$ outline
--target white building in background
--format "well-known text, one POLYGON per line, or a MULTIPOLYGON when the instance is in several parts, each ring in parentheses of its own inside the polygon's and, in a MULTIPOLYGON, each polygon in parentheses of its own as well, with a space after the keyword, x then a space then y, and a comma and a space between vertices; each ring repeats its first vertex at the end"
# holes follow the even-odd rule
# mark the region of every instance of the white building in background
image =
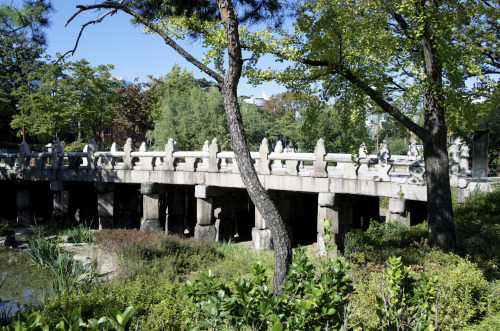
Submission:
POLYGON ((267 95, 265 90, 263 90, 262 93, 263 94, 259 97, 255 96, 251 96, 250 98, 242 100, 246 103, 253 104, 257 106, 258 107, 263 107, 265 104, 268 99, 269 101, 269 97, 267 95))

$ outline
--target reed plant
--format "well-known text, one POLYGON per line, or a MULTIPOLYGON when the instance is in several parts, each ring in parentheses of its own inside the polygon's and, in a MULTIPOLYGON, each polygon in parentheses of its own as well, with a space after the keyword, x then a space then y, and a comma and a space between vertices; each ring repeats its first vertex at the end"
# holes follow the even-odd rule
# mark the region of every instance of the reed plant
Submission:
POLYGON ((41 294, 41 301, 44 302, 50 295, 55 296, 64 292, 70 292, 79 286, 89 284, 95 277, 94 269, 90 266, 86 268, 80 261, 74 260, 70 254, 61 250, 57 243, 45 239, 43 232, 36 232, 29 241, 27 252, 31 258, 31 262, 35 264, 49 269, 53 272, 55 277, 49 285, 49 293, 45 292, 41 294))

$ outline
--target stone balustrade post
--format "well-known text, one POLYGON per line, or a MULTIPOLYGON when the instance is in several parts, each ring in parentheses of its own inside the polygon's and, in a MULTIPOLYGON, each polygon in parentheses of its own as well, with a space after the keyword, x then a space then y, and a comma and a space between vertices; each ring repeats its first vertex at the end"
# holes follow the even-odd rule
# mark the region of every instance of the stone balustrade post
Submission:
POLYGON ((161 229, 160 218, 160 196, 157 192, 155 183, 141 183, 141 190, 143 205, 143 217, 141 221, 140 228, 142 230, 156 230, 161 229))
POLYGON ((460 152, 460 162, 459 160, 460 173, 461 175, 466 176, 470 175, 469 163, 470 157, 470 151, 469 146, 465 143, 461 145, 460 152))
POLYGON ((217 154, 220 153, 221 149, 217 139, 215 137, 209 147, 209 159, 208 172, 211 173, 216 173, 220 171, 221 165, 221 159, 217 157, 217 154))
MULTIPOLYGON (((281 140, 279 140, 276 144, 274 151, 275 154, 279 154, 278 155, 283 153, 283 148, 281 140)), ((273 167, 279 169, 283 167, 282 160, 274 160, 273 167)))
POLYGON ((58 153, 63 153, 64 151, 63 147, 58 139, 56 139, 56 140, 52 146, 52 169, 54 170, 58 170, 64 163, 64 158, 59 156, 58 157, 58 153))
POLYGON ((114 198, 115 198, 113 185, 105 182, 97 181, 94 185, 94 189, 98 196, 98 209, 99 225, 99 229, 109 229, 114 227, 114 206, 115 208, 114 198))
POLYGON ((26 154, 29 154, 30 152, 29 148, 26 142, 22 142, 20 146, 19 153, 19 162, 21 170, 24 170, 29 167, 30 159, 26 154))
MULTIPOLYGON (((206 139, 202 148, 202 151, 205 153, 209 153, 209 141, 207 140, 206 139)), ((209 158, 203 158, 202 161, 202 165, 208 169, 209 163, 209 158)))
POLYGON ((96 169, 97 161, 98 161, 94 155, 94 153, 98 151, 98 148, 95 140, 92 138, 87 145, 87 150, 88 154, 87 159, 87 163, 90 170, 94 170, 96 169))
POLYGON ((164 170, 175 171, 175 169, 177 165, 178 159, 174 158, 173 153, 178 151, 178 149, 177 145, 172 138, 170 138, 165 146, 165 155, 164 170))
MULTIPOLYGON (((140 157, 140 159, 139 163, 141 167, 141 170, 150 171, 154 170, 154 166, 156 162, 155 157, 140 157)), ((141 152, 147 152, 148 150, 148 148, 145 142, 142 142, 140 147, 139 150, 141 152)))
POLYGON ((124 147, 123 166, 123 170, 133 170, 134 166, 133 156, 132 158, 131 154, 134 150, 134 147, 133 142, 131 138, 128 138, 125 143, 124 147))
MULTIPOLYGON (((111 156, 107 156, 105 157, 100 157, 100 164, 104 170, 113 170, 116 163, 116 158, 115 158, 111 156)), ((116 143, 114 142, 113 142, 110 148, 110 152, 118 152, 118 148, 116 143)))
POLYGON ((87 153, 87 157, 82 157, 82 162, 81 166, 83 167, 87 167, 89 163, 88 160, 89 156, 88 158, 88 153, 89 145, 87 144, 86 143, 83 149, 83 152, 86 153, 87 153))
POLYGON ((454 145, 451 145, 448 151, 449 161, 449 168, 450 174, 449 172, 450 180, 450 186, 455 187, 459 186, 458 185, 458 177, 460 172, 459 165, 460 158, 459 154, 459 148, 457 144, 452 144, 454 145))
MULTIPOLYGON (((360 146, 358 152, 359 160, 367 158, 368 152, 367 148, 365 143, 363 142, 360 146)), ((368 164, 360 164, 357 170, 357 174, 360 171, 369 171, 369 169, 368 164)))
POLYGON ((379 160, 377 165, 378 171, 378 175, 377 180, 380 181, 391 181, 389 174, 389 170, 390 171, 392 167, 388 162, 391 157, 391 154, 387 143, 384 139, 380 145, 379 151, 378 151, 377 155, 379 160))
POLYGON ((270 175, 271 173, 271 160, 269 160, 270 149, 268 139, 264 138, 261 143, 259 150, 260 158, 259 156, 258 167, 258 174, 261 175, 270 175))
POLYGON ((327 162, 325 161, 326 151, 324 143, 324 139, 320 138, 317 143, 314 152, 316 159, 314 162, 314 168, 313 177, 327 177, 327 162))

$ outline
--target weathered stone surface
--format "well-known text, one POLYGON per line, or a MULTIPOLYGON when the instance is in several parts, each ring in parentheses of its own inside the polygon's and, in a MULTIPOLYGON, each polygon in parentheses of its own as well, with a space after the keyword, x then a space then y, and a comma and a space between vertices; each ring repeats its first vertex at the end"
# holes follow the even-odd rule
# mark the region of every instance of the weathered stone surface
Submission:
POLYGON ((140 230, 159 230, 162 228, 158 219, 144 219, 141 221, 140 230))
POLYGON ((336 197, 335 193, 319 193, 318 196, 318 205, 322 207, 331 207, 336 205, 336 197))
POLYGON ((197 224, 200 225, 209 225, 213 224, 213 198, 208 198, 204 199, 198 198, 197 201, 197 224))
POLYGON ((141 183, 141 186, 140 193, 145 195, 154 194, 156 193, 156 184, 154 183, 141 183))
POLYGON ((147 195, 143 195, 143 215, 144 219, 153 220, 159 220, 160 210, 159 195, 157 194, 149 194, 147 195))
POLYGON ((272 239, 270 230, 268 229, 259 229, 255 226, 252 230, 252 238, 253 248, 256 250, 272 249, 273 247, 272 239))
POLYGON ((401 214, 405 212, 406 210, 406 200, 397 198, 390 198, 389 200, 389 204, 388 209, 391 213, 396 214, 401 214))
POLYGON ((216 240, 217 231, 215 227, 215 225, 208 225, 206 226, 198 224, 195 227, 195 233, 194 237, 198 239, 216 240))

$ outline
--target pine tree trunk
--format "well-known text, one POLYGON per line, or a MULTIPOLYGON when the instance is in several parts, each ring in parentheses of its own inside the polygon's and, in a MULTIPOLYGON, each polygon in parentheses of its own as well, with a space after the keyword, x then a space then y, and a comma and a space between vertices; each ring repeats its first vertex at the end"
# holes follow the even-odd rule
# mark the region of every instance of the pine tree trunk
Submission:
POLYGON ((241 173, 241 177, 251 199, 269 226, 273 240, 275 261, 274 266, 273 288, 275 293, 280 293, 280 287, 284 284, 292 257, 291 242, 282 217, 266 191, 260 182, 252 162, 249 150, 246 142, 242 120, 237 97, 237 87, 241 75, 243 62, 238 32, 238 24, 230 0, 217 0, 225 30, 229 59, 229 63, 224 81, 220 88, 223 97, 230 134, 237 164, 241 173))

